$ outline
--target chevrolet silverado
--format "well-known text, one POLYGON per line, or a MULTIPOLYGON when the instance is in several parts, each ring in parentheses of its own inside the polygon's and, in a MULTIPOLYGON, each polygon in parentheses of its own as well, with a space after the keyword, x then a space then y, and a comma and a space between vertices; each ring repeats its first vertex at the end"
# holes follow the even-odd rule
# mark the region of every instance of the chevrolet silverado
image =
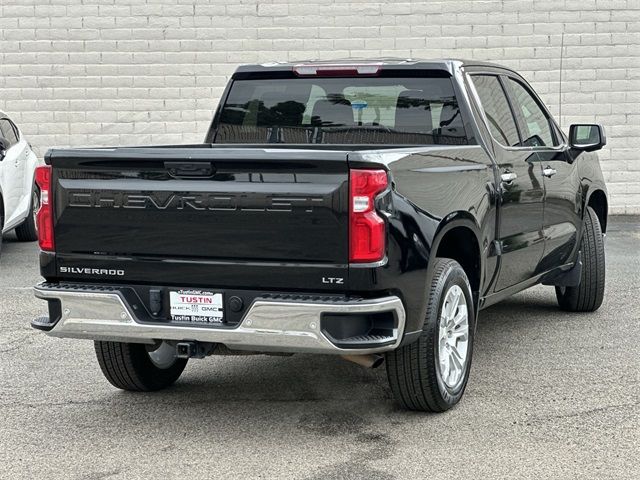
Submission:
POLYGON ((134 391, 165 389, 179 378, 189 359, 215 354, 333 354, 369 367, 385 362, 391 389, 403 408, 440 412, 458 403, 467 385, 479 311, 535 284, 554 285, 560 309, 588 313, 602 305, 605 279, 604 236, 607 224, 607 194, 596 152, 606 144, 604 129, 598 124, 571 125, 567 136, 526 80, 513 70, 488 63, 452 60, 386 60, 282 63, 242 66, 231 76, 203 144, 150 147, 51 149, 35 175, 41 199, 37 215, 43 283, 35 287, 36 296, 48 302, 48 314, 31 322, 50 336, 93 340, 101 371, 116 388, 134 391))

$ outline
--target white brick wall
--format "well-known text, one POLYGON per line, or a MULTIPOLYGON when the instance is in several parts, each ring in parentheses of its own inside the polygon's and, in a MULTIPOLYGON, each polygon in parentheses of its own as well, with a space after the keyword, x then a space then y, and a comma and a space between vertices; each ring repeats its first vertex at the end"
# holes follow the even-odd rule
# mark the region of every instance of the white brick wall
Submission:
POLYGON ((41 155, 49 146, 112 145, 201 141, 230 72, 240 63, 317 58, 395 56, 423 58, 448 56, 495 61, 517 69, 528 78, 555 114, 558 110, 558 73, 561 35, 564 31, 565 48, 562 123, 598 121, 607 127, 610 145, 600 154, 612 197, 612 213, 640 213, 640 0, 478 0, 421 1, 265 0, 0 0, 0 109, 12 114, 41 155))

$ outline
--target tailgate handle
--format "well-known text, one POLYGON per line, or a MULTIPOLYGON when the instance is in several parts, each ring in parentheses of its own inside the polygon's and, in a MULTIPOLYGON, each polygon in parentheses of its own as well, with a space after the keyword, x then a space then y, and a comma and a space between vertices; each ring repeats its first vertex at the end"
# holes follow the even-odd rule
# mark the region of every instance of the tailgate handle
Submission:
POLYGON ((216 171, 215 167, 210 163, 206 163, 199 162, 195 163, 187 162, 165 162, 165 167, 168 171, 169 175, 176 178, 205 178, 212 177, 216 171))

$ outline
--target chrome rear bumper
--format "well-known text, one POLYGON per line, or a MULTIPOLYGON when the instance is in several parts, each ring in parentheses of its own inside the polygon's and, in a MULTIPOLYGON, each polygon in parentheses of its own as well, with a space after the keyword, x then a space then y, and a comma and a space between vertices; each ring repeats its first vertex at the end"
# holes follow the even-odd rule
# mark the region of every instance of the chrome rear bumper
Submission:
POLYGON ((59 300, 62 316, 46 334, 56 337, 152 344, 159 340, 210 342, 225 344, 231 349, 273 352, 300 352, 338 354, 353 353, 361 354, 378 353, 395 349, 400 344, 405 324, 405 311, 401 300, 396 296, 348 301, 333 301, 329 302, 257 299, 251 305, 237 327, 196 327, 184 325, 139 322, 123 297, 117 290, 91 291, 35 286, 35 297, 47 300, 59 300), (386 336, 382 339, 367 341, 367 348, 340 348, 321 329, 322 314, 374 314, 383 312, 392 312, 396 321, 391 336, 386 336))

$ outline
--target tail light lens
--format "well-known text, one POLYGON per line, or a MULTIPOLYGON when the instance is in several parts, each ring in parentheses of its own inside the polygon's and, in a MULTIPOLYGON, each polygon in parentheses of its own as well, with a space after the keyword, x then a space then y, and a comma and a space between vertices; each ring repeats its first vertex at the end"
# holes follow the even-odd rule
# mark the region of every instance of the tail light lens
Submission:
POLYGON ((350 251, 349 258, 350 262, 375 262, 383 259, 385 254, 386 229, 384 220, 376 212, 374 202, 376 196, 386 188, 388 184, 387 173, 383 170, 366 170, 355 169, 350 171, 350 251))
POLYGON ((36 221, 38 232, 39 247, 44 251, 54 251, 53 220, 53 215, 51 201, 51 166, 37 166, 35 173, 35 180, 40 192, 40 206, 36 214, 36 221))

